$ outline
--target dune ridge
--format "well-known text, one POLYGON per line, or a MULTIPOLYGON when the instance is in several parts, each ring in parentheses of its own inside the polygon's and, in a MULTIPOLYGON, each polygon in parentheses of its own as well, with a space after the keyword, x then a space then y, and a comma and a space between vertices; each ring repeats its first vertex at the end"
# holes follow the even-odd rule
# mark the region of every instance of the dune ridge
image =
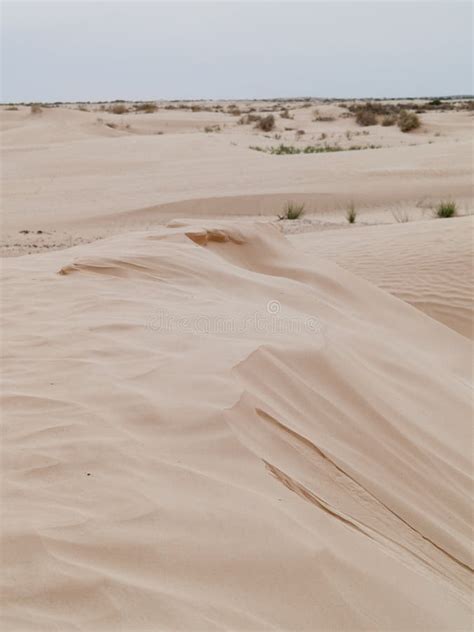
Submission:
POLYGON ((327 259, 301 253, 273 225, 183 220, 153 231, 128 234, 58 252, 5 260, 2 271, 6 299, 3 311, 4 364, 9 376, 4 385, 3 502, 4 625, 6 629, 43 630, 341 630, 470 629, 472 618, 472 498, 471 359, 469 342, 459 333, 327 259))

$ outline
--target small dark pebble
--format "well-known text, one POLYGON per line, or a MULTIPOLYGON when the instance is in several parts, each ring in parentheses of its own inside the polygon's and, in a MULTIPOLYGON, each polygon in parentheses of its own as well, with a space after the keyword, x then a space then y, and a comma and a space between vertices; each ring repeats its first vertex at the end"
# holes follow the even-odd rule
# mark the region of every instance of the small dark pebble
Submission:
POLYGON ((35 231, 38 233, 36 234, 43 234, 43 232, 44 231, 40 230, 35 231))
POLYGON ((88 473, 87 472, 87 476, 90 476, 92 474, 88 473))

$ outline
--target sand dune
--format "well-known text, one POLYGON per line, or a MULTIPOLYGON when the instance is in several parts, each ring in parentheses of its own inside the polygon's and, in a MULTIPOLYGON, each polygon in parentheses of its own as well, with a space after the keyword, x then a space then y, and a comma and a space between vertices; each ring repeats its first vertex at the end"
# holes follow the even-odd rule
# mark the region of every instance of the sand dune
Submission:
MULTIPOLYGON (((328 238, 328 259, 316 257, 318 242, 310 247, 308 234, 296 248, 272 225, 210 221, 175 221, 167 228, 120 236, 59 252, 3 260, 5 353, 4 420, 3 550, 6 630, 107 630, 469 630, 471 625, 471 433, 470 348, 464 336, 387 292, 399 293, 392 277, 379 288, 329 260, 336 236, 328 238)), ((439 230, 440 257, 448 257, 459 219, 442 232, 440 222, 395 227, 393 242, 382 231, 379 244, 391 261, 405 230, 407 239, 398 270, 404 284, 414 241, 439 230)), ((347 242, 348 257, 364 276, 372 264, 347 242)), ((435 291, 428 250, 424 290, 435 291)), ((343 231, 369 242, 369 231, 343 231)))
POLYGON ((328 258, 409 303, 467 337, 473 338, 473 317, 472 216, 462 218, 399 224, 390 226, 358 227, 353 230, 326 232, 322 234, 311 233, 291 236, 296 246, 317 257, 328 258))
MULTIPOLYGON (((214 217, 267 215, 275 218, 286 200, 295 198, 306 203, 306 214, 323 220, 344 222, 344 211, 351 199, 358 205, 361 221, 394 222, 389 209, 405 203, 416 219, 423 217, 419 205, 455 195, 463 212, 472 207, 472 119, 469 112, 425 113, 422 129, 405 135, 396 127, 359 128, 353 119, 342 118, 340 107, 319 105, 322 114, 339 115, 333 122, 314 122, 313 108, 292 107, 290 121, 276 115, 276 129, 269 135, 249 125, 238 125, 239 118, 222 112, 191 112, 160 109, 157 113, 116 115, 100 111, 81 112, 67 107, 46 109, 36 116, 23 107, 18 111, 0 111, 1 139, 3 156, 2 187, 4 243, 16 254, 34 250, 22 246, 21 230, 43 230, 43 237, 35 246, 62 247, 74 244, 79 237, 87 241, 114 233, 146 229, 176 217, 214 217), (323 154, 275 156, 250 149, 254 146, 267 147, 281 143, 299 147, 316 144, 373 146, 381 148, 323 154), (204 133, 207 125, 220 125, 220 133, 204 133), (305 132, 301 137, 296 134, 297 129, 305 132)), ((5 246, 2 254, 11 254, 5 246)), ((265 104, 253 104, 261 109, 265 104)))

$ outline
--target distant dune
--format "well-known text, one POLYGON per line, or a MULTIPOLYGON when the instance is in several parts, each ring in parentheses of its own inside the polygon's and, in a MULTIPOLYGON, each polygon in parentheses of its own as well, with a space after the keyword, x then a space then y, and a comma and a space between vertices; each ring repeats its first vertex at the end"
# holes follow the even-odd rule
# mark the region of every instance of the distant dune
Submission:
POLYGON ((120 232, 148 229, 177 217, 225 217, 238 215, 254 220, 259 214, 275 219, 288 198, 305 202, 306 217, 320 223, 345 223, 344 210, 352 200, 359 209, 359 223, 395 223, 390 211, 401 206, 409 210, 412 219, 422 219, 429 205, 455 195, 463 213, 472 210, 472 113, 467 111, 427 112, 421 116, 422 127, 404 135, 396 125, 360 127, 344 108, 334 104, 307 104, 295 103, 239 102, 236 109, 226 103, 197 105, 200 111, 162 104, 156 113, 130 112, 118 115, 91 104, 88 112, 72 107, 45 108, 38 114, 31 114, 30 109, 21 105, 17 111, 0 110, 1 141, 4 159, 2 172, 3 232, 0 247, 3 256, 67 247, 120 232), (276 147, 280 144, 301 149, 307 146, 352 148, 361 147, 360 151, 291 155, 273 155, 251 149, 276 147), (269 109, 275 119, 275 129, 268 133, 255 128, 255 124, 238 124, 250 109, 255 116, 268 115, 269 109), (24 236, 21 230, 42 231, 41 237, 24 236), (282 118, 287 104, 290 118, 282 118))

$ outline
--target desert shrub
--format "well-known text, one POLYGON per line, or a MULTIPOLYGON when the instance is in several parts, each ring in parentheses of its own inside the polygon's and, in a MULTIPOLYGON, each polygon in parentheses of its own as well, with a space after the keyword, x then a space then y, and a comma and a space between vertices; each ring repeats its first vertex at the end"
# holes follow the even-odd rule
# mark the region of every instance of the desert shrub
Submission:
POLYGON ((361 126, 371 126, 377 124, 377 118, 375 112, 370 109, 362 108, 357 111, 356 116, 356 123, 361 126))
POLYGON ((258 121, 256 125, 257 128, 267 132, 273 130, 275 126, 275 119, 273 114, 269 114, 258 121))
POLYGON ((82 105, 79 105, 78 110, 84 112, 88 112, 89 110, 84 104, 80 104, 82 105))
POLYGON ((40 114, 42 111, 42 107, 38 104, 32 104, 30 107, 31 114, 40 114))
POLYGON ((138 104, 134 107, 137 112, 152 113, 157 112, 158 108, 156 104, 152 102, 148 102, 144 103, 138 104))
POLYGON ((278 216, 279 220, 287 219, 288 220, 296 220, 300 218, 304 213, 304 203, 299 204, 292 202, 287 202, 283 210, 282 214, 278 216))
POLYGON ((331 122, 335 120, 335 116, 323 115, 320 114, 318 109, 314 109, 313 121, 316 122, 331 122))
POLYGON ((381 123, 382 126, 393 126, 397 121, 397 120, 396 116, 392 114, 388 114, 383 117, 381 123))
POLYGON ((209 125, 204 128, 204 130, 206 133, 219 132, 221 131, 221 129, 220 125, 209 125))
POLYGON ((259 115, 258 115, 250 113, 243 116, 238 120, 238 124, 244 125, 245 124, 255 123, 261 120, 263 118, 259 115))
POLYGON ((289 110, 285 108, 285 109, 282 110, 280 114, 280 117, 284 119, 290 119, 294 118, 290 115, 289 110))
POLYGON ((357 215, 357 212, 354 203, 352 202, 346 212, 346 217, 347 221, 351 224, 355 223, 357 215))
POLYGON ((18 106, 12 105, 5 108, 8 111, 16 111, 20 108, 16 107, 18 106))
POLYGON ((111 105, 108 109, 109 112, 114 114, 121 115, 128 112, 129 111, 125 104, 121 103, 118 103, 111 105))
POLYGON ((398 111, 398 109, 402 106, 393 104, 386 104, 379 102, 368 101, 363 103, 357 102, 346 107, 353 115, 362 110, 370 111, 377 115, 381 115, 380 116, 393 113, 398 111))
POLYGON ((434 212, 435 217, 442 218, 450 218, 457 215, 457 204, 453 201, 441 201, 436 208, 434 212))
POLYGON ((404 110, 402 110, 399 115, 398 120, 398 126, 402 132, 408 132, 412 130, 416 129, 420 127, 420 120, 416 113, 404 110))
POLYGON ((296 131, 295 134, 297 138, 301 138, 304 134, 305 136, 305 130, 300 129, 296 131))
POLYGON ((391 211, 392 215, 398 224, 399 223, 406 223, 410 221, 410 217, 406 211, 402 209, 395 209, 391 211))

